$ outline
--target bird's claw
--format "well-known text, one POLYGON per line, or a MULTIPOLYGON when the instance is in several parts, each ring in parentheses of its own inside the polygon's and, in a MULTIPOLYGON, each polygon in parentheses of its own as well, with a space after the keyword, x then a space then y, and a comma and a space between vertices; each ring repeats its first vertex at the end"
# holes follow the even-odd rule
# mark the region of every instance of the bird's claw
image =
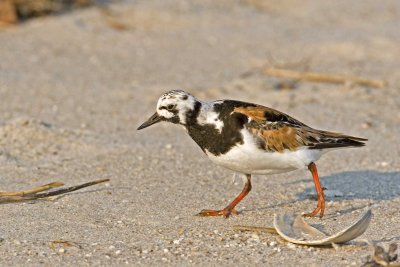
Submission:
POLYGON ((313 217, 319 213, 320 213, 320 218, 322 218, 324 214, 325 206, 325 198, 323 193, 319 195, 318 196, 318 202, 316 210, 315 208, 312 212, 302 215, 305 217, 313 217))

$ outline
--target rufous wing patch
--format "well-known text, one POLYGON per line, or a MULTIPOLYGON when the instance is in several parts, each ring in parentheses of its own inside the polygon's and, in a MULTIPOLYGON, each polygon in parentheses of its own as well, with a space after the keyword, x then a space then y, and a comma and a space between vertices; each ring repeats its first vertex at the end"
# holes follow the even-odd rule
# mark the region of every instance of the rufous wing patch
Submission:
POLYGON ((272 151, 282 152, 286 149, 292 151, 296 150, 301 144, 297 134, 296 129, 292 128, 288 126, 284 126, 274 129, 262 129, 259 131, 259 135, 265 143, 267 150, 272 151))
POLYGON ((265 112, 270 109, 262 106, 252 106, 250 107, 238 107, 234 108, 233 112, 239 113, 243 114, 248 117, 252 120, 257 121, 266 121, 265 112))

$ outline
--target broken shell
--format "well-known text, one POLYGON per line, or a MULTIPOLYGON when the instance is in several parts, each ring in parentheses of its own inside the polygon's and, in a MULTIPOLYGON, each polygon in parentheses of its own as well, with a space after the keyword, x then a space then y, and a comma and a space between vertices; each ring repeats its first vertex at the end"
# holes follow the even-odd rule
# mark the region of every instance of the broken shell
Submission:
POLYGON ((370 209, 363 214, 359 220, 347 228, 333 235, 329 236, 308 224, 301 215, 295 217, 292 215, 285 214, 279 215, 275 215, 274 222, 274 226, 278 234, 285 240, 295 244, 314 246, 321 246, 344 243, 354 239, 363 234, 369 226, 371 220, 372 214, 370 209))

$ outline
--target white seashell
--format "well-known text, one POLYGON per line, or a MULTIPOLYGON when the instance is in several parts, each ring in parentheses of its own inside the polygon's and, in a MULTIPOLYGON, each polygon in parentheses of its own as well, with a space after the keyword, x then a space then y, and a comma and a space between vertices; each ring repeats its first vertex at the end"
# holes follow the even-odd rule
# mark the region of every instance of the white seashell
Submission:
POLYGON ((274 222, 274 227, 278 234, 285 240, 295 244, 314 246, 321 246, 344 243, 354 239, 363 234, 368 227, 371 221, 372 213, 370 209, 362 215, 360 219, 350 226, 343 230, 335 234, 329 236, 308 224, 301 215, 296 217, 287 214, 275 215, 274 222))

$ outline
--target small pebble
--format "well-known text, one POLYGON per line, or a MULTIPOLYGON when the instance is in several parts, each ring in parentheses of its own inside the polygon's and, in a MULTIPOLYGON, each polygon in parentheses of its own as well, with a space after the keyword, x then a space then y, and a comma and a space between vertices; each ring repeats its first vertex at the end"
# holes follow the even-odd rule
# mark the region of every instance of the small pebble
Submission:
POLYGON ((277 242, 273 241, 269 243, 269 246, 273 247, 277 245, 277 242))

